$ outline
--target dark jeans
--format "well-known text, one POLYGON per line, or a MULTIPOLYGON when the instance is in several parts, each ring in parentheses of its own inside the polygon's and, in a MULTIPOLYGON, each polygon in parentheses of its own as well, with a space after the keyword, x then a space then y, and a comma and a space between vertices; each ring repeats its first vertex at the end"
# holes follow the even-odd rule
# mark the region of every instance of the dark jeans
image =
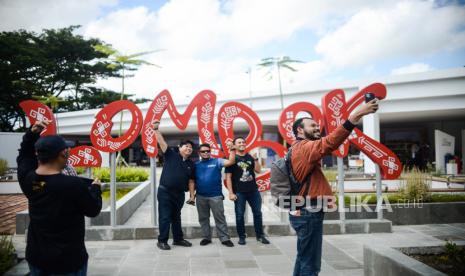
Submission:
POLYGON ((87 260, 84 265, 77 271, 69 273, 60 274, 54 273, 50 273, 43 270, 29 263, 28 264, 30 272, 30 274, 28 275, 35 276, 86 276, 87 274, 87 266, 88 268, 87 260))
POLYGON ((158 242, 167 242, 169 237, 169 231, 171 225, 173 236, 173 240, 178 241, 183 240, 183 234, 181 224, 181 210, 183 206, 185 198, 184 192, 175 192, 167 190, 164 186, 159 186, 157 195, 158 203, 159 227, 159 231, 158 242))
POLYGON ((297 236, 297 255, 295 263, 293 276, 297 276, 317 275, 320 271, 321 265, 322 245, 323 225, 324 214, 323 211, 313 212, 303 209, 302 208, 300 216, 289 215, 290 224, 296 232, 297 236))
POLYGON ((261 206, 262 202, 260 192, 257 191, 253 192, 245 193, 237 192, 236 194, 237 198, 235 202, 236 227, 238 235, 241 239, 246 237, 245 228, 244 215, 247 201, 251 208, 253 215, 254 227, 257 238, 264 236, 263 228, 261 206))

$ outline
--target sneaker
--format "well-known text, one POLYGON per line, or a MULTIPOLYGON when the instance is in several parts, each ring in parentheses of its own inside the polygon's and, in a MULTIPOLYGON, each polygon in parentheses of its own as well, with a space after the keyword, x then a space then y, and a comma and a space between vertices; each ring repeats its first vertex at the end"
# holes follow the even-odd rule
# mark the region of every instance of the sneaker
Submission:
POLYGON ((207 245, 211 243, 211 240, 207 239, 203 239, 200 241, 200 245, 203 246, 207 245))
POLYGON ((167 244, 169 243, 163 242, 157 242, 157 247, 162 250, 169 250, 172 248, 167 244))
POLYGON ((184 240, 174 241, 173 240, 173 245, 187 247, 191 247, 192 245, 189 241, 182 239, 184 240))
POLYGON ((247 244, 246 243, 246 242, 245 238, 239 238, 238 244, 243 245, 247 244))
POLYGON ((223 241, 222 244, 228 247, 234 247, 234 245, 231 240, 225 240, 227 241, 223 241))
POLYGON ((267 239, 263 236, 258 238, 257 237, 257 241, 261 242, 263 244, 270 244, 269 240, 267 239))

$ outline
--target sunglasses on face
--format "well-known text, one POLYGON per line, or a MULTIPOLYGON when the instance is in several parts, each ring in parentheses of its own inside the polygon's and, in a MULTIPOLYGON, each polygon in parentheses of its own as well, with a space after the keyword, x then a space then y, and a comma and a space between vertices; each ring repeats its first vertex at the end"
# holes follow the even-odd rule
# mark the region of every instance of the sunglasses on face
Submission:
POLYGON ((202 150, 204 151, 200 151, 200 153, 210 153, 210 150, 202 150))

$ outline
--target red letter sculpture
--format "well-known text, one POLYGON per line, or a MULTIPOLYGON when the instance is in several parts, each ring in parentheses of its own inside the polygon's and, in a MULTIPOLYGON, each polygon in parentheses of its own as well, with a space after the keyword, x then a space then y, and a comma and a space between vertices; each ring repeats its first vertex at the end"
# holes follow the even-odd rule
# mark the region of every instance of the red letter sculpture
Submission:
POLYGON ((53 113, 49 107, 37 101, 31 100, 25 100, 27 101, 22 101, 19 105, 25 113, 28 118, 31 125, 35 124, 37 120, 38 121, 43 121, 45 120, 49 122, 48 126, 42 131, 41 136, 54 135, 56 134, 56 122, 53 113))
POLYGON ((127 100, 121 100, 110 103, 106 106, 96 115, 96 119, 92 127, 90 136, 92 144, 100 151, 109 152, 116 152, 126 148, 132 144, 139 134, 142 126, 142 114, 139 108, 133 103, 127 100), (114 138, 111 135, 111 131, 113 124, 111 118, 120 111, 126 110, 124 109, 130 110, 132 117, 131 124, 125 134, 120 137, 114 138))
POLYGON ((93 147, 84 145, 85 146, 80 146, 72 148, 69 153, 69 157, 68 160, 70 164, 74 167, 101 167, 102 159, 99 151, 93 147))

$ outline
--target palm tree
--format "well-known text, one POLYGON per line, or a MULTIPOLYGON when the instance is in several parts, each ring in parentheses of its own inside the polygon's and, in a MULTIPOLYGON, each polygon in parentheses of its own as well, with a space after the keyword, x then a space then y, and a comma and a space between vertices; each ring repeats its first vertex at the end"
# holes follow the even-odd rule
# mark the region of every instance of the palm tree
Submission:
MULTIPOLYGON (((147 65, 154 66, 161 69, 161 66, 151 63, 141 59, 137 59, 139 57, 157 52, 162 50, 146 51, 128 55, 124 55, 119 52, 115 49, 108 45, 99 44, 94 46, 94 49, 109 56, 109 62, 108 68, 118 71, 119 69, 121 72, 122 86, 121 91, 121 95, 120 99, 123 100, 125 91, 125 78, 132 77, 135 75, 126 75, 126 71, 133 71, 137 70, 139 66, 143 65, 147 65)), ((122 156, 120 151, 117 156, 117 164, 124 163, 127 167, 128 165, 122 156)), ((123 110, 120 114, 119 135, 120 137, 122 134, 122 130, 123 110)))
POLYGON ((293 68, 290 64, 297 63, 302 63, 302 61, 298 60, 291 59, 289 56, 284 56, 282 57, 271 57, 263 58, 259 64, 257 66, 261 68, 268 68, 268 72, 264 75, 269 77, 269 79, 272 79, 274 66, 275 68, 276 66, 277 70, 279 87, 280 96, 281 110, 283 109, 283 94, 281 80, 281 68, 286 69, 296 73, 297 69, 293 68))

